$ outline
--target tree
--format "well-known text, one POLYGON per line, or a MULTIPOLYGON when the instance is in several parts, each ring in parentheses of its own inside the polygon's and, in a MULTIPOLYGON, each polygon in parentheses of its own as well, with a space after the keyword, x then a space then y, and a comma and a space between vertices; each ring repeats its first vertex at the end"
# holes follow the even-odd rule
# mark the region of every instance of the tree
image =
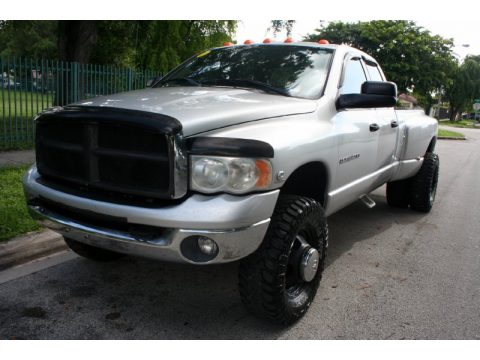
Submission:
POLYGON ((204 49, 216 46, 220 46, 227 41, 231 41, 236 29, 237 21, 231 20, 189 20, 135 21, 94 21, 90 20, 72 21, 36 21, 0 21, 0 53, 1 57, 10 56, 56 59, 86 63, 91 62, 102 65, 109 64, 166 72, 187 58, 204 49))
POLYGON ((9 57, 22 57, 39 58, 43 57, 48 58, 52 58, 56 57, 57 47, 57 33, 56 29, 57 25, 57 21, 0 21, 0 57, 4 58, 9 57))
POLYGON ((271 20, 271 27, 267 30, 273 30, 274 35, 275 35, 285 29, 287 33, 287 36, 290 36, 294 25, 296 21, 294 20, 271 20))
POLYGON ((119 66, 126 66, 139 69, 148 69, 155 70, 165 73, 187 58, 200 51, 211 47, 220 46, 227 41, 231 41, 238 21, 220 21, 176 20, 171 21, 98 21, 98 40, 92 55, 91 61, 98 64, 113 64, 119 66))
POLYGON ((461 112, 470 110, 474 99, 480 97, 480 55, 475 56, 468 56, 462 64, 455 69, 453 80, 445 89, 445 95, 449 102, 450 112, 450 120, 454 121, 461 112))
POLYGON ((124 56, 125 61, 131 63, 134 67, 154 69, 165 73, 187 58, 200 51, 211 47, 220 46, 225 42, 231 40, 236 28, 237 21, 222 21, 208 20, 204 21, 190 20, 173 21, 140 21, 135 24, 135 30, 130 40, 131 44, 129 53, 124 56))
POLYGON ((451 77, 456 65, 456 61, 452 53, 453 39, 445 39, 437 35, 433 35, 427 30, 410 21, 393 21, 379 20, 366 22, 347 23, 339 21, 323 25, 313 34, 309 34, 306 39, 310 41, 317 41, 322 38, 327 39, 332 43, 351 45, 375 57, 381 65, 388 79, 396 83, 400 91, 418 94, 423 101, 423 106, 428 110, 432 104, 432 93, 451 82, 451 77))
POLYGON ((58 56, 60 60, 84 63, 88 63, 97 41, 98 35, 98 28, 97 21, 91 20, 62 20, 58 22, 58 56))

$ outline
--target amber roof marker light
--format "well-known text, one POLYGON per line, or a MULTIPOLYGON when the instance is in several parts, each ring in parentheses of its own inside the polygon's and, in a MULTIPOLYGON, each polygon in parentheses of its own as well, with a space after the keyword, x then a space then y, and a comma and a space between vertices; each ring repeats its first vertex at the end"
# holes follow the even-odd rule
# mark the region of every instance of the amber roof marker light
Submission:
POLYGON ((245 40, 244 44, 247 45, 254 44, 254 41, 249 39, 248 39, 246 40, 245 40))
POLYGON ((294 42, 293 38, 289 37, 285 39, 284 43, 293 43, 294 42))
POLYGON ((330 44, 328 40, 324 39, 321 39, 317 42, 320 44, 330 44))

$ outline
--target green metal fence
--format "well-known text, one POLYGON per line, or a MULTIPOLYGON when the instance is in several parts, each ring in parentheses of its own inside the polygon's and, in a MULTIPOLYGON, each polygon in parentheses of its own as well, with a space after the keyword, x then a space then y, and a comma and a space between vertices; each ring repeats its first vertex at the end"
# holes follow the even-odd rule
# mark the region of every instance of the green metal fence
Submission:
POLYGON ((147 70, 139 71, 128 68, 120 68, 112 66, 76 63, 78 62, 71 62, 17 58, 5 59, 0 59, 0 150, 5 149, 27 148, 33 146, 34 136, 33 117, 44 109, 56 105, 60 106, 96 96, 144 88, 148 79, 159 76, 158 72, 147 70))

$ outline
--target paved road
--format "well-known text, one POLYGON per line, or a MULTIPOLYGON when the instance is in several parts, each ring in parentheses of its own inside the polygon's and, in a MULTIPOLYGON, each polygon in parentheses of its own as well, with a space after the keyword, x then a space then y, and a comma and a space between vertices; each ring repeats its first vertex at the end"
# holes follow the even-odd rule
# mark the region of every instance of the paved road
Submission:
POLYGON ((298 324, 286 329, 268 325, 249 315, 241 305, 236 285, 236 264, 208 267, 181 266, 131 258, 108 264, 98 264, 76 257, 63 263, 38 272, 38 264, 31 269, 36 272, 0 285, 0 338, 99 339, 139 338, 148 339, 356 339, 448 339, 453 338, 480 339, 480 130, 462 130, 470 140, 464 141, 439 141, 437 148, 441 158, 441 169, 437 200, 432 212, 428 215, 390 208, 386 205, 383 188, 373 193, 378 206, 370 210, 359 204, 354 204, 329 218, 331 234, 329 260, 319 292, 309 312, 298 324))

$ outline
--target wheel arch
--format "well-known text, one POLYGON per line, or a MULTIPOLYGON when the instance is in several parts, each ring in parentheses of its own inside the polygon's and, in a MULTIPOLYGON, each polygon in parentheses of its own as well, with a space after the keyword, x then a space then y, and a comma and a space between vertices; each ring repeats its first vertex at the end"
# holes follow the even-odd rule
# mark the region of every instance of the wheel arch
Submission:
POLYGON ((427 148, 426 153, 431 152, 433 152, 435 149, 437 138, 438 137, 434 136, 433 137, 430 142, 427 148))
POLYGON ((316 161, 303 164, 293 171, 281 188, 281 194, 289 194, 303 196, 315 199, 317 201, 325 208, 327 204, 329 179, 329 174, 327 166, 322 162, 316 161))

